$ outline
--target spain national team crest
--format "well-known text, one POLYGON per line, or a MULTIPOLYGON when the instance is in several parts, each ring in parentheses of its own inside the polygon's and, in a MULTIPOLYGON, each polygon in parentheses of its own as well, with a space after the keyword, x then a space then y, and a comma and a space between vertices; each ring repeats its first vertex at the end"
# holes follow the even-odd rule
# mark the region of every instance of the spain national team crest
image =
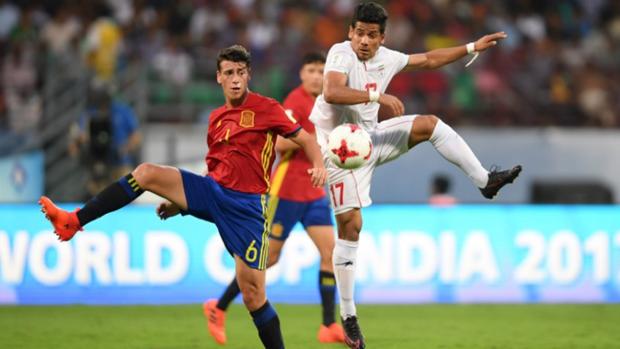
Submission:
POLYGON ((282 225, 278 223, 274 223, 271 230, 270 235, 276 238, 280 238, 282 235, 283 231, 283 227, 282 225))
POLYGON ((254 127, 254 118, 255 114, 253 111, 249 110, 242 110, 241 115, 239 123, 240 126, 246 128, 254 127))

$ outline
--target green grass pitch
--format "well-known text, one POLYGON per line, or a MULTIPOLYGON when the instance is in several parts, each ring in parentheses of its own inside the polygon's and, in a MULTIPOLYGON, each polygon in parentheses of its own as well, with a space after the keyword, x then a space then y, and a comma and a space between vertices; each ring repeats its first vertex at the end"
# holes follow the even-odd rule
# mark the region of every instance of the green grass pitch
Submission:
MULTIPOLYGON (((357 308, 368 348, 386 349, 393 348, 503 348, 620 348, 620 305, 400 305, 394 306, 364 305, 357 308)), ((163 349, 182 348, 222 348, 213 342, 207 333, 200 304, 175 306, 0 306, 0 348, 159 348, 163 349)), ((320 317, 318 306, 277 304, 276 308, 279 313, 286 344, 288 349, 345 348, 340 345, 320 345, 315 339, 320 317)), ((228 345, 224 348, 239 349, 252 349, 261 347, 254 327, 249 316, 242 306, 235 304, 230 309, 227 320, 228 345)))

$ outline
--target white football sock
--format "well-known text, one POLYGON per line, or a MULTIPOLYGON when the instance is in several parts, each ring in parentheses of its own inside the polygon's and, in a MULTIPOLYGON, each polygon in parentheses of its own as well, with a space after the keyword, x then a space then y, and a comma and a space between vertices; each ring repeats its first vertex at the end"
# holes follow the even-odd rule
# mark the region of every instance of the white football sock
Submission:
POLYGON ((351 316, 356 316, 356 309, 354 301, 354 295, 355 275, 357 251, 359 243, 356 241, 350 241, 337 239, 333 253, 334 274, 335 276, 340 298, 340 312, 343 320, 351 316))
POLYGON ((478 188, 483 188, 487 185, 488 179, 488 171, 482 165, 468 145, 450 126, 439 120, 437 123, 429 140, 440 154, 447 160, 461 168, 478 188))

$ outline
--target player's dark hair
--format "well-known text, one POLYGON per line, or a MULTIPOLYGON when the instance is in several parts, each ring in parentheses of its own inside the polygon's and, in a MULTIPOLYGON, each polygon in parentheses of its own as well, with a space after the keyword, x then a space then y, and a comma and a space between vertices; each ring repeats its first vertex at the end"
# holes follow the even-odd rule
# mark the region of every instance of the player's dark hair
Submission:
POLYGON ((249 69, 251 62, 251 55, 249 51, 244 47, 240 45, 236 44, 221 50, 220 51, 217 58, 217 70, 220 71, 220 63, 225 60, 235 62, 241 62, 246 63, 246 65, 249 69))
POLYGON ((356 6, 354 14, 351 22, 351 26, 355 27, 357 22, 360 22, 378 24, 380 27, 380 33, 383 34, 385 30, 388 17, 387 11, 380 5, 374 2, 362 2, 356 6))
POLYGON ((97 81, 93 81, 90 85, 87 92, 87 99, 86 101, 89 107, 96 109, 100 109, 102 108, 106 109, 112 104, 113 96, 113 91, 111 85, 97 81))
POLYGON ((321 64, 325 64, 326 60, 326 58, 324 54, 320 52, 310 52, 306 54, 305 54, 302 60, 302 66, 309 64, 317 63, 321 64))
POLYGON ((450 181, 447 176, 442 175, 438 175, 434 177, 433 182, 433 186, 436 193, 444 194, 448 192, 450 189, 450 181))

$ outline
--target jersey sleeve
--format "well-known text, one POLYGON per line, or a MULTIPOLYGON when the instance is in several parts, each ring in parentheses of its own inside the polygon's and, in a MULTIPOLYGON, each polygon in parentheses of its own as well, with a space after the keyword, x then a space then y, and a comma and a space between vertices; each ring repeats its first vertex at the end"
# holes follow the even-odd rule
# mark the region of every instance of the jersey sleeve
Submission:
POLYGON ((307 99, 301 97, 299 93, 296 93, 297 89, 295 91, 288 95, 282 104, 284 108, 287 115, 292 116, 302 127, 306 132, 311 133, 315 133, 315 128, 313 123, 309 119, 310 114, 309 110, 312 110, 313 102, 309 105, 307 104, 309 103, 307 99))
POLYGON ((351 49, 347 50, 344 45, 334 45, 330 50, 326 58, 326 62, 324 70, 326 73, 330 71, 334 71, 346 74, 348 76, 354 64, 354 57, 353 59, 351 49))
POLYGON ((394 69, 390 72, 392 77, 398 73, 407 66, 409 59, 409 55, 403 53, 395 50, 387 49, 388 55, 391 62, 390 66, 394 69))
POLYGON ((306 113, 302 107, 298 105, 291 105, 287 106, 286 103, 284 106, 286 114, 294 118, 302 127, 306 132, 311 133, 315 133, 315 128, 313 123, 309 119, 309 115, 305 115, 306 113))
POLYGON ((299 120, 296 116, 299 108, 298 103, 296 103, 296 99, 289 95, 284 101, 282 104, 283 107, 287 113, 287 115, 291 112, 293 116, 299 123, 299 120))
POLYGON ((275 130, 277 134, 282 136, 286 138, 298 132, 302 128, 298 121, 294 117, 291 113, 287 113, 283 107, 278 103, 273 103, 270 114, 271 114, 271 129, 275 130))

